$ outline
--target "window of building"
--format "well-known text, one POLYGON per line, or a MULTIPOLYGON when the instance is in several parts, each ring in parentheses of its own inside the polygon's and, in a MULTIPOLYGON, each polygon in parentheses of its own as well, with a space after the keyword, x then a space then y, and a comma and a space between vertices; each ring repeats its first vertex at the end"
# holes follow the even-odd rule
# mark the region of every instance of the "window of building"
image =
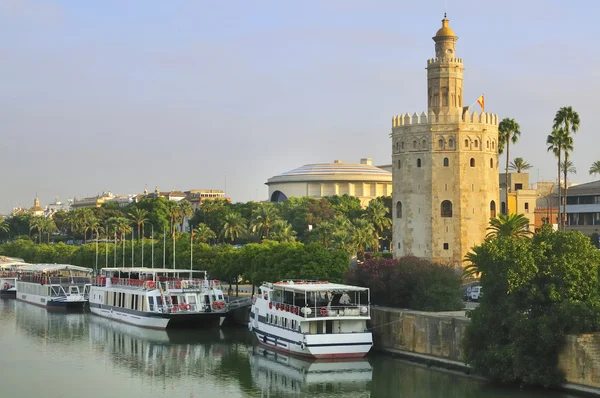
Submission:
POLYGON ((417 160, 417 167, 420 168, 422 164, 421 160, 419 157, 417 160))
POLYGON ((400 169, 401 167, 401 160, 398 160, 397 163, 397 168, 400 169))
POLYGON ((443 149, 444 147, 444 143, 443 139, 439 139, 438 144, 439 149, 443 149))
POLYGON ((413 142, 413 149, 416 149, 417 147, 417 142, 415 139, 413 142))
POLYGON ((444 200, 441 204, 441 217, 452 217, 452 203, 448 200, 444 200))
POLYGON ((495 149, 495 141, 492 141, 492 149, 495 149))
POLYGON ((496 216, 496 206, 495 201, 491 201, 490 204, 490 218, 495 218, 496 216))
POLYGON ((478 148, 478 140, 475 140, 474 143, 475 148, 478 148))
POLYGON ((449 248, 449 244, 447 243, 443 243, 443 246, 444 250, 448 250, 449 248))
POLYGON ((468 139, 465 139, 464 144, 465 142, 465 147, 468 148, 469 147, 469 143, 468 139))
POLYGON ((505 202, 501 202, 501 212, 502 214, 506 214, 506 204, 505 202))
POLYGON ((396 152, 397 151, 399 150, 399 142, 396 142, 396 146, 395 144, 396 148, 396 152))
POLYGON ((522 190, 523 188, 523 184, 521 183, 515 183, 515 190, 522 190))
POLYGON ((449 167, 449 160, 448 158, 444 158, 443 161, 443 166, 445 167, 449 167))
POLYGON ((404 142, 401 142, 401 149, 404 150, 404 142))
POLYGON ((401 201, 398 201, 396 205, 396 218, 402 218, 402 205, 401 201))
POLYGON ((399 250, 400 248, 401 250, 401 244, 399 241, 397 246, 399 250))
POLYGON ((470 160, 470 167, 475 167, 475 160, 476 159, 472 158, 470 160))
POLYGON ((449 148, 453 148, 454 144, 454 143, 453 139, 449 139, 448 143, 449 147, 449 148))
POLYGON ((525 212, 528 213, 529 211, 529 204, 527 201, 524 205, 525 212))
POLYGON ((422 148, 425 149, 427 148, 427 142, 428 141, 424 140, 422 142, 422 148))
POLYGON ((490 147, 490 143, 488 139, 486 142, 486 148, 489 149, 490 147))
POLYGON ((490 168, 493 168, 493 160, 491 157, 490 162, 490 168))

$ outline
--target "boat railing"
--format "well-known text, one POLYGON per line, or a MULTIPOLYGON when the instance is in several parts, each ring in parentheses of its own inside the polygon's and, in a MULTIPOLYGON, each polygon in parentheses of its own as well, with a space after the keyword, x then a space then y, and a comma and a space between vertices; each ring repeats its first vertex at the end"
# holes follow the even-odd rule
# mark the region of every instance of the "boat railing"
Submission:
POLYGON ((316 305, 318 306, 303 306, 305 307, 291 305, 287 304, 273 303, 272 309, 283 312, 291 312, 307 319, 311 318, 350 317, 359 317, 370 318, 370 305, 356 305, 334 306, 316 305))
POLYGON ((173 279, 162 281, 154 281, 150 279, 142 279, 122 278, 98 276, 98 277, 93 278, 92 283, 95 286, 99 286, 103 287, 107 285, 107 279, 110 279, 111 285, 115 286, 151 290, 160 287, 164 289, 173 290, 181 289, 186 290, 199 290, 219 286, 219 281, 206 280, 202 279, 173 279))
POLYGON ((91 277, 79 277, 75 276, 71 277, 61 277, 57 276, 55 277, 43 275, 21 275, 19 278, 20 281, 35 283, 43 284, 62 285, 83 285, 91 283, 91 277))
POLYGON ((180 303, 171 305, 169 304, 153 304, 149 305, 149 309, 151 312, 166 313, 187 313, 210 312, 220 312, 222 311, 212 309, 210 305, 202 304, 196 304, 180 303))

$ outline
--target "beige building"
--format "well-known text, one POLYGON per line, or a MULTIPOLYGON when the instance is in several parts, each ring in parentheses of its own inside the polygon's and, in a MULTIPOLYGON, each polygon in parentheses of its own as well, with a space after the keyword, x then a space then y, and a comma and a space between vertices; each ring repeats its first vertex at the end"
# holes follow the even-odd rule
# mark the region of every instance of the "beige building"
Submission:
POLYGON ((371 158, 364 158, 358 163, 346 163, 336 160, 332 163, 308 164, 298 168, 270 178, 266 183, 269 187, 269 197, 271 202, 283 201, 290 197, 309 197, 318 198, 337 195, 341 196, 345 194, 359 198, 363 207, 367 206, 371 200, 380 196, 390 196, 392 191, 392 174, 388 171, 372 165, 371 158))
POLYGON ((30 213, 34 216, 43 216, 44 214, 44 207, 43 209, 40 205, 39 199, 36 195, 36 197, 34 200, 34 206, 30 209, 30 213))
POLYGON ((427 112, 397 115, 392 119, 393 200, 393 252, 395 256, 413 255, 435 261, 459 265, 471 248, 484 240, 490 216, 495 215, 499 201, 498 160, 498 116, 493 114, 472 112, 463 106, 463 61, 455 53, 457 37, 449 26, 449 21, 444 17, 441 27, 433 38, 435 45, 435 57, 427 61, 428 104, 427 112))
POLYGON ((501 201, 500 210, 503 214, 507 214, 507 209, 510 214, 522 214, 529 219, 529 230, 533 232, 535 229, 535 212, 538 200, 542 195, 546 186, 543 187, 541 192, 530 187, 529 177, 529 173, 524 173, 508 172, 508 182, 509 190, 507 195, 506 186, 506 174, 502 172, 499 176, 500 188, 500 199, 501 201))

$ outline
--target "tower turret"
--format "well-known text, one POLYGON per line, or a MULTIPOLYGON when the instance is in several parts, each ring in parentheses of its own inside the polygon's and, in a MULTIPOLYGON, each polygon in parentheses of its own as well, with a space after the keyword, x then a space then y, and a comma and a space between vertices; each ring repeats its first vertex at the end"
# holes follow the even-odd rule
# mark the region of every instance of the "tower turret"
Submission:
POLYGON ((433 38, 435 45, 435 58, 428 60, 427 70, 428 80, 428 109, 439 115, 439 112, 456 114, 458 110, 462 109, 463 100, 462 96, 463 90, 463 70, 462 59, 456 57, 456 42, 458 38, 449 25, 449 21, 444 13, 441 27, 433 38))

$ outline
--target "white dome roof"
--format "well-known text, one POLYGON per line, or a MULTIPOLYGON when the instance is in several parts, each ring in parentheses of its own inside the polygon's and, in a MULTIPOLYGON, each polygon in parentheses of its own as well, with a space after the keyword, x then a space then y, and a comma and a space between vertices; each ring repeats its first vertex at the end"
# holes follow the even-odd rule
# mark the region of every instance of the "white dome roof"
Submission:
POLYGON ((387 181, 391 182, 393 174, 385 170, 369 164, 355 163, 344 163, 336 161, 332 163, 324 163, 308 164, 273 177, 268 180, 267 184, 279 182, 318 181, 326 181, 337 180, 342 181, 347 180, 378 181, 387 181))

